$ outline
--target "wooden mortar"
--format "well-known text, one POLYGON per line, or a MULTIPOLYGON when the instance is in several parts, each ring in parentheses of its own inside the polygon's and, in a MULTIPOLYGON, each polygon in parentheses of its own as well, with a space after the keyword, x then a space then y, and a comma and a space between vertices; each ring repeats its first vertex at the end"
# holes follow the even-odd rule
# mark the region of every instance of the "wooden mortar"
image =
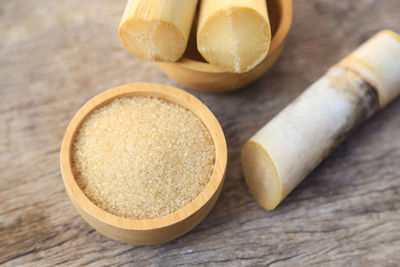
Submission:
POLYGON ((197 50, 196 39, 196 24, 193 25, 192 30, 187 49, 183 57, 179 61, 171 63, 165 62, 156 62, 161 70, 168 76, 182 85, 189 88, 206 92, 221 93, 235 90, 245 86, 256 80, 272 67, 277 60, 283 49, 291 26, 293 16, 292 5, 292 0, 267 0, 268 10, 271 25, 272 35, 270 50, 267 56, 261 63, 251 70, 245 73, 232 73, 221 70, 205 61, 201 56, 197 50))
POLYGON ((60 167, 66 191, 73 205, 84 219, 93 227, 101 233, 108 237, 119 241, 141 245, 146 245, 164 242, 174 239, 191 230, 205 218, 215 204, 223 186, 227 161, 227 150, 226 141, 221 126, 210 110, 198 99, 182 90, 166 85, 147 83, 138 83, 119 86, 96 96, 83 105, 73 118, 68 126, 63 139, 60 155, 60 167), (132 97, 134 96, 148 96, 161 98, 180 105, 193 112, 204 123, 212 137, 216 153, 214 170, 209 182, 201 193, 190 203, 184 207, 168 215, 156 218, 139 220, 123 218, 112 214, 101 209, 91 202, 82 191, 76 182, 72 169, 71 156, 73 140, 81 125, 92 111, 105 105, 120 97, 132 97))

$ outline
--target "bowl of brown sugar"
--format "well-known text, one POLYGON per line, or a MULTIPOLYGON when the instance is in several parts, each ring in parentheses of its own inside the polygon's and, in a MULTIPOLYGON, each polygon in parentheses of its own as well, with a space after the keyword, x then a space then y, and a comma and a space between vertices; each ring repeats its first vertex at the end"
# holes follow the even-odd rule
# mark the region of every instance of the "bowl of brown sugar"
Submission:
POLYGON ((60 165, 66 191, 73 205, 87 222, 98 231, 110 238, 124 242, 143 245, 165 242, 176 238, 191 230, 205 218, 215 204, 223 185, 227 160, 227 151, 225 137, 217 120, 209 109, 198 99, 182 90, 170 86, 147 83, 136 83, 114 88, 96 96, 87 102, 76 114, 71 121, 65 133, 60 154, 60 165))

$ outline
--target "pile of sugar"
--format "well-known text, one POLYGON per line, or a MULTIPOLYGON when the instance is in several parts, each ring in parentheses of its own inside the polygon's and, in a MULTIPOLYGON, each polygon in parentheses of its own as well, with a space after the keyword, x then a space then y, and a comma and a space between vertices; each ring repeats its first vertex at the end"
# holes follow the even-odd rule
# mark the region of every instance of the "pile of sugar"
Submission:
POLYGON ((183 207, 195 199, 204 188, 211 177, 215 162, 215 148, 210 134, 199 118, 192 112, 172 102, 152 97, 135 96, 130 98, 120 98, 96 110, 84 121, 73 142, 72 159, 73 172, 78 184, 87 197, 99 207, 115 215, 133 219, 149 219, 169 214, 183 207))

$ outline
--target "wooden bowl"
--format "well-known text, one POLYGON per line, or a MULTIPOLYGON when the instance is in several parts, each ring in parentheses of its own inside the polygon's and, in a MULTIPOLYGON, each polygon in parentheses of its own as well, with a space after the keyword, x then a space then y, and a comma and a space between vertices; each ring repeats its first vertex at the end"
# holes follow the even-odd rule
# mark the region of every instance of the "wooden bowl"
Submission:
POLYGON ((226 141, 220 125, 210 110, 198 99, 182 90, 165 85, 146 83, 137 83, 117 87, 100 94, 89 100, 75 115, 68 126, 63 139, 60 155, 60 167, 66 191, 73 205, 85 220, 93 227, 101 233, 111 238, 122 242, 145 245, 165 242, 176 238, 191 230, 203 220, 211 210, 220 194, 224 180, 227 161, 227 152, 226 141), (180 105, 191 111, 200 118, 211 134, 216 153, 214 170, 209 182, 201 193, 190 203, 184 207, 168 215, 152 219, 135 220, 116 216, 101 209, 91 202, 81 190, 74 177, 72 169, 71 156, 73 140, 82 123, 92 111, 111 102, 116 98, 137 96, 141 95, 162 98, 180 105))
POLYGON ((225 72, 210 64, 205 61, 197 50, 195 29, 196 25, 193 26, 187 49, 182 59, 174 63, 158 62, 157 64, 166 75, 186 87, 200 91, 221 93, 231 91, 242 87, 254 81, 264 74, 277 60, 283 49, 292 23, 292 0, 268 0, 268 11, 271 25, 272 37, 269 54, 262 62, 253 69, 245 73, 233 73, 225 72))

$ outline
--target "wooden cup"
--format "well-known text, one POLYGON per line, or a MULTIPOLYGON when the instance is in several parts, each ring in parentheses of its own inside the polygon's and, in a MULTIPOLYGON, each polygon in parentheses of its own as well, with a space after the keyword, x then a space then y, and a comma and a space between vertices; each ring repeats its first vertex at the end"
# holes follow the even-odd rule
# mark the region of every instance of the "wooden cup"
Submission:
POLYGON ((220 125, 210 110, 199 100, 185 91, 166 85, 147 83, 137 83, 117 87, 100 94, 89 100, 75 115, 68 126, 63 139, 60 155, 60 167, 66 191, 73 205, 85 220, 93 227, 101 233, 111 238, 119 241, 141 245, 146 245, 164 242, 174 239, 191 230, 205 218, 215 204, 223 186, 227 161, 227 150, 226 141, 220 125), (180 105, 191 111, 198 116, 207 128, 212 137, 216 153, 214 170, 209 182, 201 193, 190 203, 184 207, 168 215, 152 219, 135 220, 116 216, 99 208, 88 199, 77 184, 72 171, 71 155, 73 140, 81 125, 92 111, 111 102, 117 97, 149 96, 161 98, 180 105))
POLYGON ((235 90, 245 86, 256 80, 272 67, 277 60, 283 49, 291 26, 293 13, 292 8, 292 0, 268 0, 268 11, 271 25, 272 37, 269 53, 263 61, 253 69, 245 73, 232 73, 221 70, 205 61, 197 50, 196 37, 196 25, 193 26, 187 49, 183 57, 179 61, 171 63, 161 62, 157 63, 161 70, 168 76, 182 85, 189 88, 206 92, 221 93, 235 90))

